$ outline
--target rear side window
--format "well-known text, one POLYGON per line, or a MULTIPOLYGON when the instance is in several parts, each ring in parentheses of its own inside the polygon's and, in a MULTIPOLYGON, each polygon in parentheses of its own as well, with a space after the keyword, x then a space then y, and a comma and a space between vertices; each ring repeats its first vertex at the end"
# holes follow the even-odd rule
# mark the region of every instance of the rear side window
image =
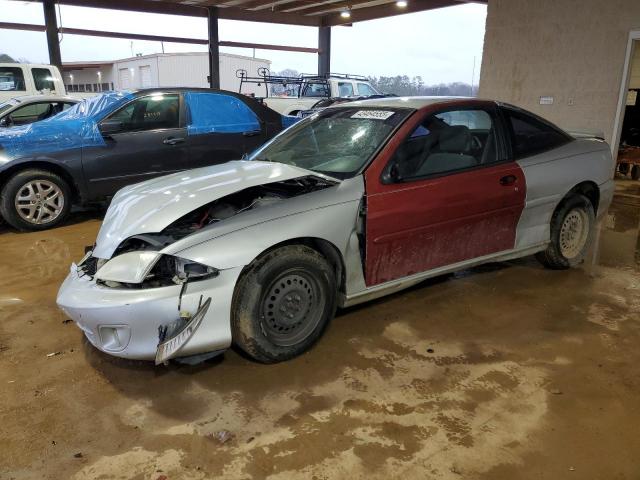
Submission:
POLYGON ((46 68, 32 68, 32 73, 36 90, 40 91, 42 90, 46 90, 55 91, 55 86, 54 79, 52 75, 50 70, 46 68))
POLYGON ((511 131, 513 153, 515 158, 522 158, 535 155, 557 147, 569 142, 571 139, 568 135, 550 124, 529 114, 515 110, 505 109, 509 126, 511 131))
POLYGON ((18 67, 0 67, 0 91, 26 91, 25 81, 22 69, 18 67))
POLYGON ((193 135, 211 133, 242 133, 254 131, 260 131, 261 127, 258 116, 240 99, 234 96, 224 94, 196 92, 185 93, 185 99, 187 103, 189 116, 188 123, 188 134, 193 135))

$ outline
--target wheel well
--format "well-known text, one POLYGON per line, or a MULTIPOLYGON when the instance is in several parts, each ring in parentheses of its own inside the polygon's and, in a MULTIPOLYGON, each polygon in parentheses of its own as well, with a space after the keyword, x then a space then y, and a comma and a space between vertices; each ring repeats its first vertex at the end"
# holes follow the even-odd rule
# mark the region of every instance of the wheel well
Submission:
POLYGON ((336 246, 327 240, 315 237, 301 237, 284 241, 274 245, 259 254, 256 259, 261 257, 269 252, 281 247, 291 245, 304 245, 316 251, 324 257, 329 262, 335 273, 336 277, 336 282, 338 286, 338 291, 344 293, 345 289, 346 277, 344 261, 340 252, 336 246))
POLYGON ((10 177, 19 172, 30 169, 39 169, 48 171, 58 175, 66 181, 70 188, 72 193, 72 201, 77 201, 80 197, 78 186, 67 170, 53 163, 37 161, 22 163, 10 167, 0 173, 0 186, 2 186, 8 181, 10 177))
POLYGON ((583 195, 589 199, 593 207, 595 213, 597 213, 600 198, 600 194, 599 187, 594 182, 590 181, 586 181, 578 184, 571 189, 563 199, 560 203, 562 204, 564 201, 574 194, 579 194, 583 195))

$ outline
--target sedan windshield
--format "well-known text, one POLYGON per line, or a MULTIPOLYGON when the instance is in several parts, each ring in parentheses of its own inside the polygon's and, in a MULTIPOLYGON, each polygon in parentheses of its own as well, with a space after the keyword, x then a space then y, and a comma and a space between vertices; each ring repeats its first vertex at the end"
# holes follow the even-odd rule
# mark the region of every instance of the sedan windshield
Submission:
POLYGON ((328 109, 306 118, 276 137, 251 155, 250 160, 271 161, 296 166, 342 179, 351 177, 358 173, 402 121, 412 112, 408 109, 386 108, 353 108, 328 109))

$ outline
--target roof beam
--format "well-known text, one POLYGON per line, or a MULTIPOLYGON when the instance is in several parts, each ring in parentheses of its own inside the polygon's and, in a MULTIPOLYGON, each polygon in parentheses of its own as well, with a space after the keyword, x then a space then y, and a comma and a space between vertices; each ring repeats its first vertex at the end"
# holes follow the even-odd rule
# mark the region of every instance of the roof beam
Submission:
MULTIPOLYGON (((120 32, 100 31, 62 27, 57 30, 61 33, 69 35, 77 35, 134 40, 204 45, 208 45, 208 40, 182 37, 161 36, 153 35, 124 33, 120 32)), ((218 41, 219 46, 267 50, 288 51, 302 53, 319 53, 318 48, 303 47, 283 45, 255 43, 227 41, 218 41)), ((7 29, 29 31, 43 32, 46 30, 44 25, 29 24, 6 22, 0 22, 0 29, 7 29)))
MULTIPOLYGON (((356 11, 358 6, 360 5, 374 2, 376 0, 353 0, 349 1, 339 1, 328 3, 326 3, 309 8, 297 10, 296 12, 304 15, 315 15, 328 12, 332 12, 338 10, 343 10, 348 9, 352 12, 356 11)), ((395 0, 385 0, 388 2, 395 2, 395 0)), ((376 6, 381 5, 379 2, 376 6)))
POLYGON ((339 12, 322 17, 326 24, 331 26, 346 25, 356 22, 376 19, 429 10, 451 6, 451 0, 411 0, 406 7, 401 9, 393 3, 355 9, 351 10, 351 14, 349 18, 342 18, 339 12))

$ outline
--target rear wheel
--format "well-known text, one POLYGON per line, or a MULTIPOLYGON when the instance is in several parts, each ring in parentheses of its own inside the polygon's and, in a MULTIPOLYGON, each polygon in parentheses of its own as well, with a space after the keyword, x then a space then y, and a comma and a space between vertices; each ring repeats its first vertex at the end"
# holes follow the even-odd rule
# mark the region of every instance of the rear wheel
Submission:
POLYGON ((65 219, 70 209, 71 197, 71 190, 66 181, 59 176, 49 171, 34 169, 29 169, 14 174, 3 187, 0 196, 0 213, 7 223, 22 231, 35 231, 47 229, 57 225, 65 219))
POLYGON ((334 272, 327 260, 315 250, 302 245, 292 245, 275 249, 256 260, 242 276, 235 289, 232 310, 232 332, 234 343, 255 360, 265 363, 274 363, 295 357, 306 351, 319 339, 330 320, 335 315, 337 291, 334 272))
POLYGON ((584 259, 592 242, 595 219, 594 209, 589 199, 582 195, 576 194, 565 200, 553 214, 551 222, 551 241, 546 250, 537 254, 538 260, 548 268, 557 269, 565 269, 579 265, 584 259))
POLYGON ((640 165, 634 165, 631 170, 631 178, 634 180, 639 180, 640 178, 640 165))

